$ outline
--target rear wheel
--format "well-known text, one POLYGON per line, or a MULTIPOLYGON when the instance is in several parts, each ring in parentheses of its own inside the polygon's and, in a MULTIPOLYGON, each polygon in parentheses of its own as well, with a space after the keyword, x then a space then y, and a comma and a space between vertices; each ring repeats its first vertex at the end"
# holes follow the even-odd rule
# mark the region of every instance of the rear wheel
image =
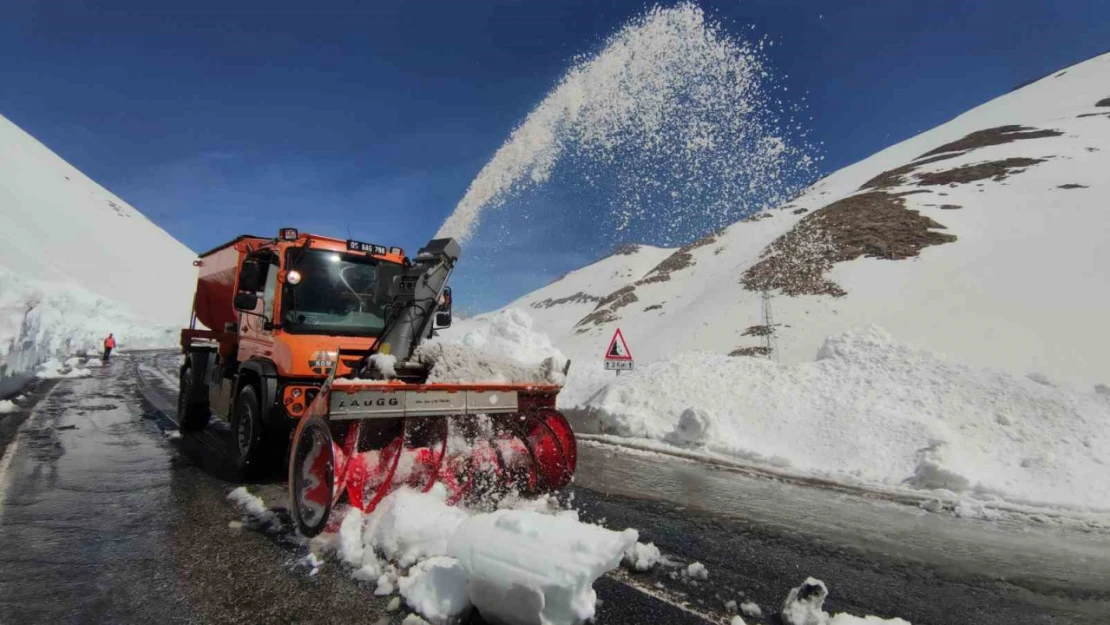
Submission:
POLYGON ((180 430, 191 431, 200 430, 207 426, 210 419, 210 409, 206 399, 198 401, 194 398, 196 394, 191 365, 186 364, 182 369, 179 383, 178 414, 179 426, 180 430))
POLYGON ((258 393, 254 386, 247 384, 239 392, 232 415, 231 428, 233 436, 233 444, 232 448, 236 467, 242 477, 257 477, 265 474, 273 468, 273 460, 276 455, 267 443, 272 437, 263 424, 258 393))

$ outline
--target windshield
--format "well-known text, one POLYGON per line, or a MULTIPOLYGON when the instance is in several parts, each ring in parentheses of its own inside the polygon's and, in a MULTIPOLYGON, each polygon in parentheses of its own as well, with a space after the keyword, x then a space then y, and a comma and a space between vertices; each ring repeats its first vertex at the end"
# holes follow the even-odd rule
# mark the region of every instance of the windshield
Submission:
POLYGON ((287 280, 283 287, 282 320, 285 330, 294 333, 349 335, 376 337, 384 328, 390 287, 394 276, 399 274, 401 266, 356 255, 348 255, 330 251, 309 249, 289 251, 289 268, 301 274, 299 282, 294 285, 287 280))

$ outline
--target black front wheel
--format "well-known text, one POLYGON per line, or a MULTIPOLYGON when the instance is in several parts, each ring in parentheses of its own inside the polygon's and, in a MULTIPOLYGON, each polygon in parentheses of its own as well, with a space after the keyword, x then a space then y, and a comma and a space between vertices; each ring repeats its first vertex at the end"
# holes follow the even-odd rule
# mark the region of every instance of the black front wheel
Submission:
POLYGON ((197 401, 195 397, 196 393, 193 381, 193 373, 190 365, 185 365, 181 370, 181 374, 179 382, 179 394, 177 410, 179 424, 179 428, 184 431, 196 431, 204 429, 210 420, 210 411, 207 398, 197 401))
POLYGON ((263 423, 258 393, 254 386, 247 384, 239 392, 231 418, 231 427, 233 438, 232 450, 236 468, 242 477, 258 477, 264 475, 272 469, 274 455, 272 447, 267 440, 272 438, 263 423))

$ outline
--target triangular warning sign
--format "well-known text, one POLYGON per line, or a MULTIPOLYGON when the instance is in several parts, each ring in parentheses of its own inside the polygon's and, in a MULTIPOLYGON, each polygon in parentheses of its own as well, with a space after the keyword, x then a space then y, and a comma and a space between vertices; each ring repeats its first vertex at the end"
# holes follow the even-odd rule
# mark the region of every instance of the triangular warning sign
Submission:
POLYGON ((632 356, 625 340, 619 328, 618 328, 613 336, 605 355, 605 360, 609 360, 632 361, 632 356))

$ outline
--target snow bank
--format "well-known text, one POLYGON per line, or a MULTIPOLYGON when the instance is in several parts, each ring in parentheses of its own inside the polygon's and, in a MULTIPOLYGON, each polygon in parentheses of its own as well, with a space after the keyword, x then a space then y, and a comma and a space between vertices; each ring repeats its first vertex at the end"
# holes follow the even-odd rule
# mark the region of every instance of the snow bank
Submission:
MULTIPOLYGON (((354 578, 376 583, 375 594, 390 594, 397 589, 409 607, 434 624, 446 623, 474 604, 487 618, 507 623, 579 623, 593 616, 597 598, 591 586, 599 576, 616 567, 625 553, 636 543, 637 533, 631 529, 620 533, 578 521, 575 511, 552 510, 549 499, 512 501, 513 508, 484 513, 446 505, 447 490, 437 483, 427 494, 405 487, 387 496, 373 512, 365 516, 356 509, 345 510, 336 535, 322 535, 313 541, 318 548, 334 548, 340 560, 354 569, 354 578)), ((256 514, 257 500, 240 488, 233 497, 256 514)))
POLYGON ((0 400, 0 414, 7 414, 15 412, 18 408, 14 402, 10 400, 0 400))
POLYGON ((857 483, 961 491, 1044 504, 1110 508, 1110 404, 1104 396, 1044 384, 1000 372, 972 368, 931 353, 897 344, 885 331, 874 327, 828 338, 814 362, 782 366, 768 360, 698 352, 680 353, 611 380, 584 406, 597 414, 607 431, 621 436, 646 438, 857 483))
POLYGON ((467 382, 561 384, 565 381, 562 371, 567 359, 551 342, 545 334, 533 331, 531 317, 517 309, 509 309, 480 319, 462 321, 450 331, 420 346, 415 356, 418 360, 433 365, 428 382, 467 382))
POLYGON ((791 590, 782 608, 781 619, 785 625, 912 625, 907 621, 899 618, 885 619, 873 616, 858 617, 843 613, 839 613, 832 617, 821 608, 828 593, 826 585, 821 581, 810 577, 800 586, 791 590))
POLYGON ((169 347, 176 345, 179 328, 154 324, 143 321, 122 305, 103 298, 75 284, 43 283, 26 279, 0 266, 0 379, 33 370, 37 364, 50 359, 63 359, 75 353, 100 352, 104 336, 115 333, 121 348, 146 348, 169 347))

